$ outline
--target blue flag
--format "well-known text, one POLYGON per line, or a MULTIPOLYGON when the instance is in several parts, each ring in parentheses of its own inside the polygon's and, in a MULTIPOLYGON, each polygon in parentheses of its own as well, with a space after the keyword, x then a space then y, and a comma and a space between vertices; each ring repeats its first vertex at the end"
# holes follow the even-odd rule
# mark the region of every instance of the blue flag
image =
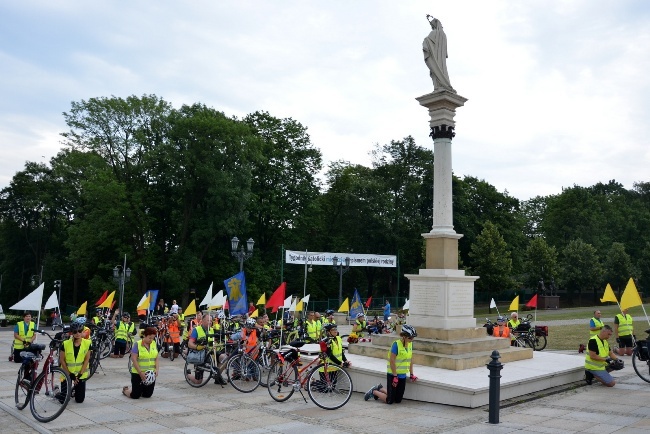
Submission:
POLYGON ((352 319, 356 318, 357 314, 361 313, 365 314, 363 305, 359 294, 357 289, 356 288, 353 297, 351 301, 350 310, 349 314, 352 319))
POLYGON ((150 311, 154 311, 156 304, 159 291, 160 290, 148 290, 148 292, 151 298, 150 299, 150 303, 148 309, 150 311))
POLYGON ((224 283, 228 296, 229 309, 230 315, 246 315, 248 312, 248 306, 245 276, 243 270, 231 278, 224 280, 224 283))

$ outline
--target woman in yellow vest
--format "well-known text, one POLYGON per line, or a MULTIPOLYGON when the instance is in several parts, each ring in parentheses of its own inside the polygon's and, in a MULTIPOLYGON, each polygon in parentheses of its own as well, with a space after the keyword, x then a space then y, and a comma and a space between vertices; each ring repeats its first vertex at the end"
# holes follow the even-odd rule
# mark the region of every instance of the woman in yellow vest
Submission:
POLYGON ((348 361, 343 350, 342 341, 341 337, 338 334, 337 325, 335 324, 329 323, 324 325, 325 337, 329 339, 327 353, 329 363, 346 367, 350 367, 352 362, 348 361))
POLYGON ((124 395, 133 399, 148 398, 152 396, 159 370, 159 366, 158 349, 154 340, 157 333, 156 327, 147 327, 144 331, 144 337, 134 345, 131 351, 131 359, 132 363, 131 374, 131 389, 126 385, 122 391, 124 395))
POLYGON ((34 337, 35 323, 31 321, 32 317, 30 312, 25 311, 23 317, 23 321, 18 322, 14 328, 14 341, 13 346, 14 350, 13 361, 16 363, 22 363, 22 359, 20 353, 34 341, 34 337))
MULTIPOLYGON (((86 380, 89 375, 88 364, 89 366, 91 341, 83 338, 84 325, 76 322, 70 325, 71 339, 66 339, 61 345, 59 356, 60 367, 68 373, 72 382, 72 388, 73 394, 77 403, 81 403, 85 400, 86 384, 86 380)), ((61 393, 67 394, 67 381, 62 381, 61 386, 61 393)))
POLYGON ((412 356, 412 344, 413 340, 417 335, 416 329, 409 325, 404 325, 401 330, 400 339, 395 341, 388 353, 387 370, 387 381, 389 385, 386 389, 380 384, 379 384, 370 389, 364 396, 364 400, 369 400, 371 396, 376 400, 380 399, 388 404, 401 403, 404 394, 407 374, 409 374, 411 382, 415 382, 418 378, 413 374, 413 366, 411 362, 412 356))

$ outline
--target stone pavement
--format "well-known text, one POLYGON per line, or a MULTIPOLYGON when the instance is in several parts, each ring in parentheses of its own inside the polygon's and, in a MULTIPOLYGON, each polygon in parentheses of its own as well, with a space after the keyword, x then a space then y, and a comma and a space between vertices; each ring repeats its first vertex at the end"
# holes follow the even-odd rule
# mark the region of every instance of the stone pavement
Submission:
MULTIPOLYGON (((487 407, 472 409, 410 401, 390 406, 372 400, 365 403, 362 393, 354 393, 350 401, 341 409, 333 411, 322 410, 308 399, 306 404, 298 393, 284 403, 273 402, 266 389, 259 388, 250 394, 241 393, 228 386, 223 388, 212 383, 198 389, 188 386, 183 377, 184 360, 161 359, 161 371, 154 395, 149 399, 131 400, 121 395, 121 387, 130 383, 126 359, 108 359, 103 361, 104 373, 100 370, 88 383, 86 402, 77 405, 73 400, 59 418, 47 424, 36 423, 27 408, 21 412, 15 409, 13 396, 18 365, 4 359, 0 361, 0 433, 48 432, 83 433, 247 433, 438 433, 530 433, 535 432, 566 433, 595 431, 601 433, 650 433, 650 385, 637 377, 632 367, 630 357, 625 357, 626 368, 614 374, 618 382, 615 388, 607 388, 599 385, 585 386, 581 382, 571 389, 521 398, 515 402, 502 402, 499 425, 489 425, 487 407)), ((12 332, 0 331, 0 346, 7 356, 12 332)))

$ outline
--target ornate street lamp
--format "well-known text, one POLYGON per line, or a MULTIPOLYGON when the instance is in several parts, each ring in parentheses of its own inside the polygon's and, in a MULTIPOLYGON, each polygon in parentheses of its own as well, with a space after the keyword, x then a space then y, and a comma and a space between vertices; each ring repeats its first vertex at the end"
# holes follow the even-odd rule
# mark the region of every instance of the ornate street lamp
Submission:
POLYGON ((113 279, 119 286, 120 295, 119 298, 119 306, 120 316, 123 312, 123 303, 125 283, 130 281, 131 271, 129 267, 125 271, 121 265, 117 265, 113 270, 113 279))
POLYGON ((249 258, 253 255, 254 240, 251 238, 248 239, 246 243, 246 251, 243 244, 241 246, 238 251, 239 240, 236 236, 231 239, 231 255, 236 258, 239 262, 240 266, 240 272, 243 271, 243 262, 249 258))
POLYGON ((342 303, 342 275, 348 271, 350 266, 350 258, 346 257, 343 261, 339 263, 339 258, 335 256, 332 260, 333 260, 333 266, 335 270, 339 273, 339 307, 342 303))

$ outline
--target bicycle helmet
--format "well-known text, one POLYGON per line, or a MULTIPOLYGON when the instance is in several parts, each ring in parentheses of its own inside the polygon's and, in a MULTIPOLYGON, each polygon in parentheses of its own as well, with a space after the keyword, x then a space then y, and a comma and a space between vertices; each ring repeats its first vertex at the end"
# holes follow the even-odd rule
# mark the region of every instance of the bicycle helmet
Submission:
POLYGON ((149 370, 145 372, 145 379, 142 383, 145 385, 150 385, 154 383, 156 378, 155 373, 153 370, 149 370))
POLYGON ((75 320, 75 324, 76 323, 83 325, 86 323, 86 318, 82 316, 83 317, 79 317, 75 320))
POLYGON ((245 323, 245 326, 249 328, 255 327, 255 326, 257 322, 255 318, 248 318, 245 323))
POLYGON ((624 361, 620 359, 615 359, 617 360, 612 360, 609 364, 609 368, 613 370, 620 370, 624 368, 624 361))
POLYGON ((325 310, 327 311, 325 312, 327 316, 333 315, 334 314, 334 310, 330 309, 327 309, 329 310, 325 310))
POLYGON ((217 310, 217 316, 219 320, 225 320, 226 318, 226 316, 223 310, 219 310, 218 312, 217 310))
POLYGON ((125 317, 130 318, 130 314, 128 312, 124 312, 122 315, 122 317, 125 317))
POLYGON ((333 329, 337 329, 337 325, 336 324, 328 323, 323 326, 323 329, 328 332, 333 329))
POLYGON ((503 316, 498 316, 497 318, 497 322, 506 322, 506 318, 503 316))
POLYGON ((69 328, 70 333, 74 333, 76 332, 83 331, 84 327, 84 324, 77 322, 75 322, 71 324, 69 328))
POLYGON ((364 314, 360 312, 360 313, 357 314, 356 317, 358 319, 364 318, 365 316, 364 314))
POLYGON ((401 334, 405 335, 410 338, 414 338, 417 337, 417 333, 415 328, 412 326, 406 324, 402 326, 401 330, 401 334))

